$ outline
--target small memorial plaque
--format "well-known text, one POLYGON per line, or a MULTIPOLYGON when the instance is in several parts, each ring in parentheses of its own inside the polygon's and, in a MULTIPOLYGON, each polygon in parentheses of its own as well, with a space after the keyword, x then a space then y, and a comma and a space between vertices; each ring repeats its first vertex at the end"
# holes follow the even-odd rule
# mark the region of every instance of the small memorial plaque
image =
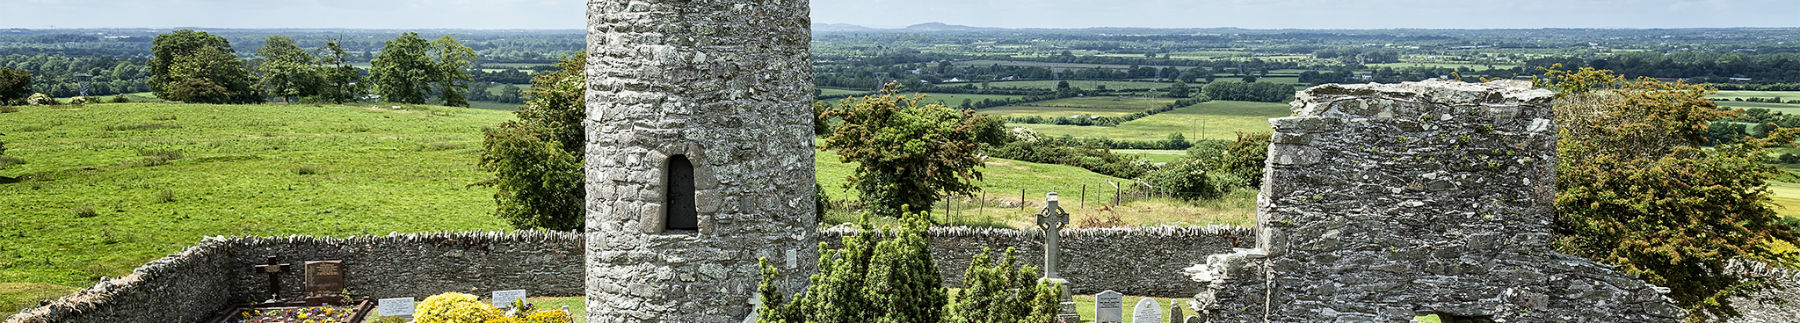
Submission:
POLYGON ((304 263, 305 271, 305 290, 308 296, 325 295, 337 295, 342 294, 345 288, 343 274, 342 261, 333 260, 329 261, 309 261, 304 263))
POLYGON ((504 290, 500 291, 494 291, 492 295, 493 306, 500 308, 509 308, 515 300, 525 299, 527 296, 526 290, 504 290))
POLYGON ((1163 316, 1160 307, 1160 303, 1150 298, 1141 298, 1135 307, 1133 317, 1133 322, 1137 322, 1152 323, 1161 322, 1163 316))
POLYGON ((1118 323, 1122 322, 1122 294, 1110 290, 1106 290, 1096 295, 1095 312, 1095 323, 1118 323))
POLYGON ((378 304, 379 316, 413 316, 415 308, 414 299, 410 297, 405 298, 388 298, 380 299, 378 304))

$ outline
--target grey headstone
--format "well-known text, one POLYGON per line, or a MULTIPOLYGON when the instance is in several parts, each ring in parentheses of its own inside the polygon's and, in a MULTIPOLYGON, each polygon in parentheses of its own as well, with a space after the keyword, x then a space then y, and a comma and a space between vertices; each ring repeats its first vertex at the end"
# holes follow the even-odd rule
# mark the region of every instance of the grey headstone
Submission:
POLYGON ((413 316, 415 308, 414 299, 410 297, 404 298, 386 298, 378 300, 378 308, 379 316, 413 316))
POLYGON ((1095 311, 1095 323, 1121 323, 1123 318, 1122 314, 1122 294, 1111 290, 1107 290, 1100 293, 1096 294, 1095 311))
POLYGON ((500 308, 509 308, 514 301, 526 298, 527 294, 526 290, 502 290, 492 292, 492 301, 494 306, 500 308))
POLYGON ((1133 323, 1144 323, 1161 322, 1163 317, 1160 307, 1160 303, 1149 297, 1141 298, 1136 305, 1133 313, 1133 323))
POLYGON ((1181 309, 1182 305, 1180 304, 1180 300, 1171 300, 1169 320, 1168 323, 1182 323, 1184 316, 1181 309))

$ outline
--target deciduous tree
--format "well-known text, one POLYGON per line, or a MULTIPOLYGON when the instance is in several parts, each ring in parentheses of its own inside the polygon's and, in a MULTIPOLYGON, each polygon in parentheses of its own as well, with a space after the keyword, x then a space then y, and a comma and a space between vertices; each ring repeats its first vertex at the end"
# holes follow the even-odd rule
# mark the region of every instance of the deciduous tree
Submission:
POLYGON ((185 29, 157 36, 153 43, 152 50, 153 54, 147 64, 152 74, 150 86, 157 96, 166 100, 200 103, 261 103, 261 97, 256 91, 256 81, 231 48, 228 41, 222 37, 185 29))
POLYGON ((0 67, 0 105, 14 105, 23 104, 23 101, 33 93, 30 87, 32 80, 32 73, 26 71, 9 68, 0 67))
POLYGON ((877 215, 898 216, 905 205, 917 209, 929 209, 938 199, 939 194, 957 195, 972 192, 975 188, 972 182, 980 179, 977 133, 981 121, 972 110, 957 111, 939 104, 920 104, 923 96, 907 97, 898 95, 898 83, 889 83, 879 94, 845 99, 838 105, 843 108, 826 111, 823 116, 842 120, 825 139, 824 148, 836 151, 843 162, 854 162, 858 167, 847 183, 860 191, 863 202, 877 215))
POLYGON ((583 120, 585 116, 585 56, 577 55, 565 59, 556 65, 561 69, 540 74, 534 80, 530 94, 533 98, 515 112, 519 120, 506 122, 486 133, 481 154, 480 167, 496 174, 492 182, 497 189, 495 200, 498 205, 496 215, 507 220, 516 228, 524 229, 581 230, 585 217, 583 201, 585 197, 583 159, 586 142, 583 120))
POLYGON ((317 95, 324 82, 323 76, 316 65, 316 60, 311 53, 295 45, 292 38, 281 36, 270 36, 265 40, 265 45, 257 50, 256 56, 259 60, 255 70, 260 74, 259 85, 265 93, 282 98, 283 102, 290 103, 301 97, 317 95))
POLYGON ((417 33, 408 32, 393 40, 386 42, 382 50, 372 62, 370 79, 374 84, 374 93, 381 96, 382 101, 415 104, 425 104, 433 81, 438 79, 438 66, 427 54, 431 47, 429 42, 419 37, 417 33))
POLYGON ((467 96, 468 88, 468 82, 471 78, 466 69, 476 57, 475 52, 449 36, 443 36, 431 42, 432 52, 436 59, 437 67, 435 81, 439 94, 447 106, 469 107, 467 96))
POLYGON ((202 47, 185 55, 176 57, 167 72, 171 83, 162 86, 164 92, 157 95, 169 100, 197 103, 232 104, 245 104, 262 102, 262 96, 255 91, 255 80, 241 59, 223 49, 215 47, 202 47))
POLYGON ((322 53, 320 62, 322 66, 324 78, 324 87, 321 93, 321 98, 336 103, 343 103, 357 100, 364 92, 363 77, 358 69, 348 64, 347 52, 343 49, 340 40, 334 39, 327 42, 325 46, 319 49, 322 53))

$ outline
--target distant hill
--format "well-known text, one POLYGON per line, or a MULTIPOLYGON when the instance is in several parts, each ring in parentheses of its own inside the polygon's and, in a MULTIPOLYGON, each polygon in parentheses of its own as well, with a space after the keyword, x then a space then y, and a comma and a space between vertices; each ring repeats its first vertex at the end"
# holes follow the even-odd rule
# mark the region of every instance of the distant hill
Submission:
POLYGON ((834 23, 829 23, 827 24, 813 24, 812 27, 813 32, 818 33, 828 33, 841 32, 845 33, 866 32, 880 31, 877 29, 852 24, 834 23))
POLYGON ((891 28, 873 28, 852 24, 838 23, 816 24, 812 25, 814 33, 924 33, 947 32, 974 32, 1007 30, 1003 28, 981 27, 948 24, 939 22, 928 22, 897 29, 891 28))
POLYGON ((936 22, 930 22, 909 26, 905 28, 906 31, 917 32, 952 32, 975 31, 980 31, 999 30, 999 28, 976 27, 961 25, 954 25, 936 22))

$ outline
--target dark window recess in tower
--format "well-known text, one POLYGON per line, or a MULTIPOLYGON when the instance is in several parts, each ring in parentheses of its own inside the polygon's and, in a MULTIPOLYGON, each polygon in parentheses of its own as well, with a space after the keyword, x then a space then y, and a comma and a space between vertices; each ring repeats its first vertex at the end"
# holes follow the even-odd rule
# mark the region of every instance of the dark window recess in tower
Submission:
POLYGON ((664 221, 667 230, 697 230, 698 222, 695 204, 695 190, 693 166, 685 155, 676 155, 671 157, 668 163, 666 190, 665 217, 664 221))

